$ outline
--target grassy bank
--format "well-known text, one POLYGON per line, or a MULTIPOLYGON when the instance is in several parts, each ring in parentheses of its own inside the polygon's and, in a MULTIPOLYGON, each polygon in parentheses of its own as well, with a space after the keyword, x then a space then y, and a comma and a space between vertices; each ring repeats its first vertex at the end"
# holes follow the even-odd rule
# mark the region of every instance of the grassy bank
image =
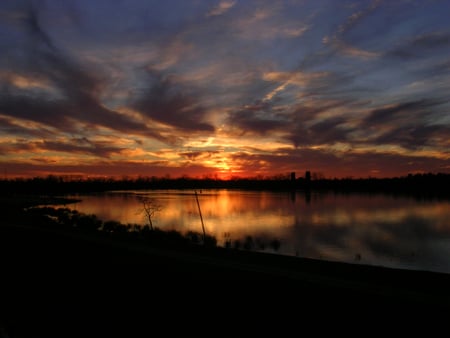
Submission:
POLYGON ((169 337, 200 336, 285 336, 300 335, 308 329, 314 329, 315 334, 330 332, 363 335, 368 332, 391 330, 395 327, 409 333, 426 326, 431 332, 445 324, 450 310, 450 276, 446 274, 403 270, 321 261, 200 245, 191 241, 166 241, 167 245, 127 236, 115 236, 111 233, 78 227, 56 228, 53 223, 46 223, 35 214, 22 214, 24 204, 16 202, 2 209, 3 219, 0 228, 0 264, 2 271, 0 294, 2 314, 0 324, 10 337, 133 337, 165 336, 169 337))

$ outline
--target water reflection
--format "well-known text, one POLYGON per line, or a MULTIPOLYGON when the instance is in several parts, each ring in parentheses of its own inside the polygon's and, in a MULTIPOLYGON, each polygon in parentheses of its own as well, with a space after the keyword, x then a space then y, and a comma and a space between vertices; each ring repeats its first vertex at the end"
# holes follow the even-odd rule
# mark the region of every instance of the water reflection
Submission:
MULTIPOLYGON (((331 260, 424 270, 439 271, 450 273, 450 201, 420 201, 415 199, 394 197, 385 195, 349 194, 344 195, 334 194, 292 192, 262 192, 235 190, 205 190, 198 193, 205 228, 207 233, 217 238, 218 245, 224 246, 231 243, 247 244, 250 249, 282 254, 331 260), (273 244, 275 239, 280 247, 273 244)), ((115 220, 125 224, 147 224, 139 197, 144 196, 155 200, 162 208, 153 218, 155 227, 183 232, 191 231, 202 232, 202 227, 194 191, 163 190, 159 191, 137 191, 115 192, 97 195, 75 196, 83 201, 74 205, 74 209, 84 213, 97 215, 102 220, 115 220)))

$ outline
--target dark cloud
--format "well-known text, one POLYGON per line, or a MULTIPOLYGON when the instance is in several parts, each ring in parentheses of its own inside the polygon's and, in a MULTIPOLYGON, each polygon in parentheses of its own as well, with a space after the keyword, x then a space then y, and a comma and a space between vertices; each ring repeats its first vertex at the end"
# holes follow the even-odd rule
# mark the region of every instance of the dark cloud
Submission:
POLYGON ((215 127, 206 121, 207 111, 201 104, 198 98, 186 88, 184 88, 174 83, 169 77, 165 77, 150 70, 149 74, 150 76, 149 86, 132 105, 137 110, 154 120, 186 131, 213 132, 215 127))
POLYGON ((291 114, 291 119, 290 128, 287 129, 289 132, 288 140, 292 142, 295 147, 312 145, 316 144, 333 143, 347 140, 347 134, 350 130, 338 127, 347 120, 342 116, 336 116, 324 119, 318 119, 319 114, 328 112, 330 110, 351 105, 352 102, 340 100, 332 101, 325 103, 321 103, 320 100, 314 100, 315 105, 307 105, 309 106, 298 105, 291 114))
POLYGON ((268 104, 261 103, 247 106, 235 112, 231 112, 228 116, 227 121, 238 134, 251 134, 264 135, 279 130, 285 130, 289 123, 285 116, 276 111, 268 104))
POLYGON ((72 108, 67 101, 62 101, 58 100, 54 101, 50 101, 43 98, 35 98, 23 95, 17 96, 4 96, 0 97, 0 113, 7 116, 20 118, 37 122, 60 129, 71 131, 73 127, 68 121, 67 119, 71 115, 65 115, 71 112, 72 108))
POLYGON ((377 144, 397 144, 407 149, 412 149, 412 150, 420 148, 424 146, 440 146, 439 141, 441 139, 445 139, 450 133, 450 128, 443 125, 423 125, 411 126, 407 125, 405 126, 398 126, 374 139, 377 144))
POLYGON ((435 115, 436 111, 440 111, 440 106, 446 101, 434 99, 421 99, 423 100, 411 101, 397 104, 387 107, 372 110, 366 118, 362 122, 359 127, 363 129, 370 130, 377 132, 384 131, 371 141, 380 144, 397 144, 407 148, 414 149, 426 145, 437 145, 435 140, 439 140, 449 132, 448 126, 441 124, 432 124, 433 120, 432 117, 435 115))
POLYGON ((337 116, 322 120, 319 122, 311 126, 310 129, 312 133, 313 142, 317 144, 322 144, 326 143, 331 144, 338 142, 347 141, 347 133, 350 131, 347 129, 342 129, 338 127, 342 125, 347 121, 344 117, 337 116))
POLYGON ((11 119, 0 116, 0 131, 6 135, 14 135, 18 137, 25 137, 29 136, 42 138, 54 136, 55 134, 44 128, 29 128, 21 126, 16 123, 11 119))
POLYGON ((292 107, 279 109, 277 106, 277 101, 271 103, 267 102, 257 103, 246 106, 235 112, 229 114, 227 121, 238 134, 247 134, 266 135, 277 131, 281 131, 288 135, 287 140, 293 143, 295 146, 317 144, 340 141, 345 140, 347 131, 339 129, 339 125, 345 122, 344 118, 340 116, 332 117, 325 120, 314 121, 319 114, 351 103, 347 101, 332 101, 325 103, 321 103, 319 99, 312 99, 313 105, 295 105, 292 107))
POLYGON ((162 140, 166 139, 156 131, 148 128, 142 123, 134 121, 128 117, 107 108, 98 101, 102 89, 105 85, 104 80, 98 70, 95 71, 85 64, 80 64, 73 60, 58 48, 42 27, 37 11, 33 7, 29 7, 25 13, 23 23, 29 32, 29 37, 32 42, 27 47, 26 53, 28 57, 15 61, 13 66, 21 72, 27 69, 30 75, 49 80, 52 86, 62 93, 62 97, 58 98, 24 95, 14 95, 10 89, 9 95, 0 95, 0 113, 12 117, 18 117, 46 124, 64 131, 76 132, 71 121, 77 120, 93 128, 98 127, 104 127, 126 133, 137 133, 162 140))
POLYGON ((41 123, 56 128, 62 132, 79 133, 91 132, 98 127, 106 127, 126 134, 135 133, 162 140, 168 140, 154 130, 146 128, 144 124, 136 122, 120 114, 105 108, 92 98, 88 96, 80 96, 77 100, 67 99, 51 100, 39 97, 37 98, 23 95, 17 96, 12 96, 0 97, 0 113, 7 116, 20 118, 41 123), (88 130, 80 130, 73 121, 79 121, 87 125, 88 130))
POLYGON ((112 154, 116 154, 122 152, 123 148, 111 146, 106 142, 95 142, 91 141, 86 138, 73 138, 68 140, 57 142, 59 141, 51 141, 47 140, 37 141, 32 141, 25 139, 16 139, 14 143, 9 143, 2 146, 4 154, 14 154, 18 152, 61 152, 75 154, 82 154, 95 155, 96 157, 109 158, 112 154))
MULTIPOLYGON (((368 175, 375 169, 385 176, 402 172, 449 168, 446 149, 448 145, 448 82, 450 33, 447 16, 449 5, 443 2, 425 2, 421 3, 374 1, 344 3, 331 1, 307 2, 238 2, 223 15, 207 16, 212 4, 181 1, 166 3, 158 1, 97 2, 5 1, 0 6, 0 130, 4 135, 0 152, 7 155, 0 160, 22 162, 39 156, 31 153, 36 149, 76 155, 72 158, 100 158, 113 165, 111 158, 122 158, 128 154, 152 153, 151 162, 155 157, 174 156, 170 162, 152 162, 157 166, 183 166, 189 162, 214 166, 222 151, 227 161, 232 150, 240 149, 230 158, 253 172, 268 173, 290 171, 294 168, 317 170, 329 175, 368 175), (197 144, 204 135, 223 140, 224 146, 209 145, 206 152, 179 149, 185 144, 197 144), (140 141, 122 147, 98 142, 97 135, 140 141), (282 149, 264 148, 272 141, 287 147, 282 149)), ((117 163, 117 171, 125 168, 117 163)))
POLYGON ((189 151, 187 152, 183 152, 179 153, 179 155, 191 161, 193 161, 199 159, 211 158, 214 155, 220 153, 220 151, 189 151))
POLYGON ((34 142, 31 142, 25 139, 17 139, 13 141, 15 142, 1 143, 0 144, 0 152, 4 155, 5 155, 28 152, 34 152, 38 149, 37 148, 34 142))
POLYGON ((109 158, 112 154, 119 153, 124 149, 122 148, 111 146, 106 142, 95 142, 91 141, 86 138, 74 138, 65 142, 45 141, 35 144, 43 150, 62 152, 80 154, 89 154, 94 155, 98 157, 109 158))
POLYGON ((32 40, 38 44, 42 43, 48 48, 55 51, 55 47, 50 37, 47 33, 42 27, 38 13, 32 2, 30 2, 24 7, 25 13, 24 11, 23 21, 24 27, 30 34, 32 40))
POLYGON ((414 58, 422 57, 427 54, 435 53, 439 52, 444 53, 448 53, 450 50, 450 33, 444 32, 432 32, 420 35, 400 44, 386 53, 387 56, 397 57, 403 60, 416 59, 414 58))
POLYGON ((12 177, 21 176, 44 176, 50 173, 57 175, 79 175, 84 177, 89 176, 126 176, 135 177, 140 176, 149 177, 153 176, 160 177, 166 176, 179 177, 188 173, 194 177, 199 177, 205 175, 213 175, 217 170, 199 165, 193 164, 177 167, 170 166, 166 161, 156 161, 151 163, 145 162, 116 161, 104 160, 100 160, 93 163, 86 161, 80 161, 80 163, 68 164, 63 164, 44 158, 35 158, 32 164, 19 162, 17 163, 2 163, 2 168, 6 171, 7 175, 12 177))
POLYGON ((292 130, 290 134, 289 139, 296 147, 301 146, 326 144, 330 144, 347 141, 347 135, 350 131, 347 129, 339 128, 339 125, 343 124, 346 120, 342 117, 333 117, 328 119, 322 120, 308 127, 301 123, 298 123, 292 130))
POLYGON ((412 101, 395 104, 391 106, 383 108, 379 108, 372 110, 368 116, 363 120, 363 125, 368 127, 370 126, 388 123, 400 123, 410 121, 418 118, 417 114, 421 114, 421 115, 429 113, 430 109, 442 103, 441 101, 437 101, 432 99, 422 99, 420 100, 412 101))
POLYGON ((352 102, 348 100, 333 100, 324 104, 318 99, 312 99, 308 105, 298 105, 293 107, 292 111, 285 111, 285 109, 277 110, 276 106, 271 103, 266 102, 247 106, 236 112, 229 114, 228 121, 236 133, 242 135, 246 134, 269 135, 277 131, 283 132, 284 136, 279 136, 292 143, 295 147, 328 144, 333 144, 337 142, 344 142, 348 141, 348 134, 355 129, 343 125, 347 122, 345 116, 334 116, 327 118, 318 118, 319 115, 340 107, 348 107, 352 105, 352 102))

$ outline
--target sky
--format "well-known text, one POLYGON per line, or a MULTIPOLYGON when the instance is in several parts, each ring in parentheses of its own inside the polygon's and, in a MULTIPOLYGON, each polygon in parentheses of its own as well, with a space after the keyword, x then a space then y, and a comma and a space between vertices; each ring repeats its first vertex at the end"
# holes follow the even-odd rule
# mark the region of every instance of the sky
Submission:
POLYGON ((56 175, 83 177, 133 177, 142 176, 175 177, 265 177, 295 173, 302 177, 307 170, 327 178, 358 177, 389 177, 426 172, 450 174, 450 0, 359 0, 266 0, 95 0, 1 0, 0 5, 0 167, 5 178, 56 175))

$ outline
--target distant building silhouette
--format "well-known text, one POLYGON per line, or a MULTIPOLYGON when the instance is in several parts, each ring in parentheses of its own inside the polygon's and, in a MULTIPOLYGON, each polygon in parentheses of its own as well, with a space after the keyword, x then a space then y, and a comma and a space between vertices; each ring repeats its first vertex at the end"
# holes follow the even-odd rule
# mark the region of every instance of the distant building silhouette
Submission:
POLYGON ((309 183, 311 179, 311 175, 310 171, 306 171, 305 174, 305 180, 308 184, 309 183))
POLYGON ((291 182, 295 182, 296 178, 296 176, 295 172, 291 172, 290 176, 291 178, 291 182))

